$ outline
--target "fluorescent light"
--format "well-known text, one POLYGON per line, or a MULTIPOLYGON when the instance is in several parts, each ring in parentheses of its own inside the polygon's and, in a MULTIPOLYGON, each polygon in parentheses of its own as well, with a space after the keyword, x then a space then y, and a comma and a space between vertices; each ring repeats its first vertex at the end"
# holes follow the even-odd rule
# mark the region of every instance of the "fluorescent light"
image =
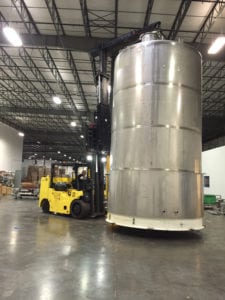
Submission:
POLYGON ((210 47, 208 51, 208 54, 215 54, 219 52, 225 44, 225 37, 218 37, 213 43, 210 47))
POLYGON ((7 26, 3 28, 3 32, 8 41, 13 45, 13 46, 18 47, 22 46, 22 41, 19 35, 15 30, 15 29, 12 28, 8 26, 7 26))
POLYGON ((76 123, 77 122, 73 121, 69 124, 73 127, 77 126, 76 125, 76 123))
POLYGON ((86 159, 87 157, 87 161, 92 161, 93 158, 92 155, 87 155, 86 159))
POLYGON ((60 98, 56 96, 53 96, 53 101, 57 104, 61 104, 61 102, 62 102, 60 98))
POLYGON ((62 153, 60 152, 62 151, 57 151, 58 154, 62 153))
POLYGON ((106 157, 102 157, 101 160, 101 162, 105 163, 106 161, 106 157))
POLYGON ((84 136, 85 135, 80 135, 80 139, 81 137, 83 140, 84 136))
POLYGON ((22 137, 24 137, 24 133, 20 132, 17 134, 22 137))

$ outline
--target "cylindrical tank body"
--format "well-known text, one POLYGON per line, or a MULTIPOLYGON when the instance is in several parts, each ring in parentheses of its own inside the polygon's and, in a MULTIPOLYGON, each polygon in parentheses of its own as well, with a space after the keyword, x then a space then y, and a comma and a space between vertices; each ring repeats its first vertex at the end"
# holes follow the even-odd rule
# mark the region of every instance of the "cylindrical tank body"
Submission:
POLYGON ((110 180, 110 188, 107 221, 116 224, 131 227, 161 230, 197 230, 202 229, 202 186, 201 163, 201 56, 197 51, 181 42, 162 40, 151 40, 147 34, 141 42, 123 49, 116 58, 114 73, 112 132, 110 180))

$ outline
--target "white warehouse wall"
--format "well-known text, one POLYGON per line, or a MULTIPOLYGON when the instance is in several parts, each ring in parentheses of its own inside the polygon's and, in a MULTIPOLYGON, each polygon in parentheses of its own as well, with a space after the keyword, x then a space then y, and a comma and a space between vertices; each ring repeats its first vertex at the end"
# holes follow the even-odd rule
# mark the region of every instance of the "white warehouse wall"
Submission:
POLYGON ((23 141, 23 137, 18 136, 18 131, 0 122, 0 170, 8 171, 13 172, 17 170, 21 170, 22 166, 22 161, 23 141))
POLYGON ((223 147, 220 147, 209 150, 202 152, 202 174, 210 177, 210 186, 208 187, 204 187, 204 193, 207 194, 221 195, 224 200, 225 198, 225 146, 221 146, 223 147))

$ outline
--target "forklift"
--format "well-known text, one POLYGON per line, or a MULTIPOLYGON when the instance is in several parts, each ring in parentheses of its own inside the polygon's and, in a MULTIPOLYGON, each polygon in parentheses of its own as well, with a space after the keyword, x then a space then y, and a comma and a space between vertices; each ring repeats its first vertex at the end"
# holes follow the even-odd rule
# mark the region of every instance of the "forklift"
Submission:
POLYGON ((75 218, 80 219, 90 216, 94 208, 93 206, 94 202, 92 201, 93 197, 93 186, 91 178, 90 166, 86 163, 81 164, 66 162, 64 163, 53 163, 51 166, 51 176, 42 177, 41 180, 39 198, 39 205, 44 213, 48 213, 50 212, 63 214, 67 215, 71 215, 75 218), (87 175, 87 177, 84 176, 84 171, 87 175), (83 176, 85 178, 80 178, 83 176))

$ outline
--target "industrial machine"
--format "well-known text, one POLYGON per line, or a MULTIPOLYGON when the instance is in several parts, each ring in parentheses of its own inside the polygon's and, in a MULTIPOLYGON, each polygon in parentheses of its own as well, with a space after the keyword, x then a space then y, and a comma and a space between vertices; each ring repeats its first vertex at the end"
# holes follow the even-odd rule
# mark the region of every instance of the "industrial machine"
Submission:
POLYGON ((142 34, 141 41, 125 48, 119 53, 115 60, 113 94, 111 155, 110 186, 107 221, 113 223, 124 226, 147 229, 179 231, 198 230, 203 229, 202 218, 203 214, 202 195, 201 147, 201 56, 196 50, 181 42, 158 39, 158 34, 155 32, 142 34))
POLYGON ((71 215, 75 218, 79 219, 84 218, 88 216, 93 212, 94 206, 93 197, 92 193, 93 189, 92 181, 90 177, 90 167, 86 164, 62 163, 53 163, 51 167, 51 175, 49 176, 42 177, 41 180, 39 198, 39 205, 42 209, 44 213, 52 212, 57 213, 71 215), (82 174, 85 170, 87 177, 85 178, 81 178, 82 174))

